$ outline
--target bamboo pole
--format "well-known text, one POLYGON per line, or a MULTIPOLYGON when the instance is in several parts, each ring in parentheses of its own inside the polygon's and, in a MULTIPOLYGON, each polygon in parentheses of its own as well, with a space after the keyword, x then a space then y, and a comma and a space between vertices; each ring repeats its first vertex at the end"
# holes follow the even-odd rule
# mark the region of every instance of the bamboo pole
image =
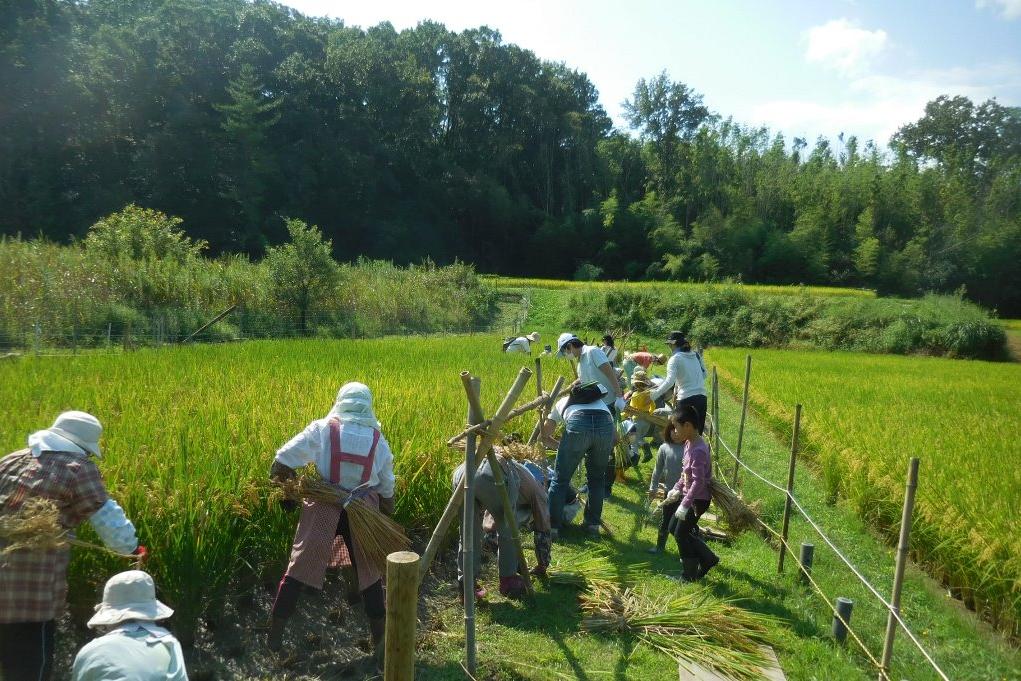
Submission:
MULTIPOLYGON (((460 433, 448 439, 447 445, 452 446, 458 441, 464 438, 470 434, 480 434, 484 435, 491 425, 492 421, 483 421, 476 424, 472 424, 460 433)), ((513 410, 507 416, 506 421, 510 420, 542 406, 548 400, 549 395, 543 394, 524 405, 513 410)))
POLYGON ((536 389, 537 398, 543 396, 543 381, 541 357, 536 357, 534 361, 535 363, 536 389))
POLYGON ((719 449, 719 388, 717 368, 714 364, 712 372, 712 403, 711 407, 713 414, 713 451, 718 453, 719 449))
POLYGON ((743 438, 744 431, 748 406, 751 368, 752 366, 752 358, 749 353, 746 357, 746 367, 743 393, 742 408, 739 426, 739 430, 736 448, 735 461, 731 487, 736 491, 737 490, 743 438))
POLYGON ((384 662, 384 681, 403 681, 414 678, 415 638, 417 616, 420 556, 414 552, 403 551, 390 554, 387 558, 386 621, 385 625, 384 662))
MULTIPOLYGON (((466 664, 469 674, 474 674, 477 666, 476 650, 475 603, 474 575, 475 553, 479 548, 475 544, 475 506, 474 475, 468 475, 467 471, 474 468, 477 435, 472 433, 467 436, 465 455, 465 469, 466 473, 463 477, 464 494, 462 532, 462 541, 463 555, 462 562, 464 577, 462 586, 465 611, 465 630, 466 664)), ((482 420, 482 414, 469 405, 468 414, 469 423, 476 424, 482 420)), ((472 389, 477 393, 480 391, 480 378, 471 378, 472 389)))
POLYGON ((236 302, 195 331, 187 336, 181 343, 187 343, 194 337, 225 317, 237 307, 237 303, 236 302))
POLYGON ((547 401, 541 406, 536 425, 528 440, 529 445, 534 444, 540 437, 542 427, 552 407, 561 395, 564 379, 561 375, 555 383, 547 401))
POLYGON ((789 467, 784 510, 782 523, 781 542, 779 549, 778 572, 783 572, 789 529, 789 523, 792 507, 792 494, 794 486, 796 461, 802 408, 801 404, 796 405, 789 467))
POLYGON ((915 492, 917 487, 919 459, 912 456, 909 463, 900 531, 892 594, 890 603, 892 607, 889 612, 881 663, 880 680, 887 678, 889 673, 897 624, 896 615, 899 615, 904 573, 908 559, 915 492))
MULTIPOLYGON (((512 502, 507 488, 506 477, 491 446, 484 453, 490 465, 495 484, 500 491, 501 500, 504 510, 506 524, 510 527, 512 541, 518 558, 518 571, 525 581, 526 589, 529 596, 535 595, 531 582, 531 577, 527 568, 527 562, 521 541, 516 515, 516 499, 512 502)), ((466 382, 465 387, 470 407, 478 413, 482 414, 480 398, 475 385, 466 382)))
MULTIPOLYGON (((477 449, 476 458, 471 471, 466 470, 465 474, 474 474, 480 460, 492 448, 499 431, 531 375, 531 371, 526 368, 522 368, 493 418, 491 427, 483 438, 477 449)), ((457 486, 452 495, 430 539, 419 565, 419 574, 421 579, 426 574, 442 542, 462 503, 464 490, 462 486, 457 486)), ((467 385, 470 379, 468 372, 462 372, 461 381, 467 385)))

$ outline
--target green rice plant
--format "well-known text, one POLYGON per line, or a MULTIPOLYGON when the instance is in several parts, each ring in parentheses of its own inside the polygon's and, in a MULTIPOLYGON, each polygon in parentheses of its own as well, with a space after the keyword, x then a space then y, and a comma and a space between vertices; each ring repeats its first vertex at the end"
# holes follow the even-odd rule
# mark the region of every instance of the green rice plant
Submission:
MULTIPOLYGON (((801 427, 803 448, 821 469, 832 496, 845 498, 859 514, 893 540, 898 532, 908 458, 921 459, 911 544, 913 555, 970 606, 1007 631, 1021 620, 1021 535, 1017 530, 1018 510, 1021 506, 1021 469, 1015 464, 1015 445, 1021 438, 1021 366, 1016 364, 810 351, 754 350, 751 399, 755 407, 788 437, 794 403, 804 405, 801 427)), ((742 389, 745 349, 711 349, 706 360, 719 366, 721 382, 737 394, 742 389)))
POLYGON ((605 550, 593 549, 571 557, 568 562, 558 558, 552 565, 549 572, 551 583, 578 588, 590 588, 595 585, 606 584, 637 584, 648 580, 652 575, 651 566, 647 563, 632 563, 624 565, 613 564, 605 550))
POLYGON ((828 296, 842 296, 872 298, 876 295, 873 290, 821 286, 748 284, 730 283, 725 282, 721 284, 693 282, 649 281, 630 282, 624 281, 581 281, 483 275, 483 278, 495 286, 502 288, 568 289, 572 290, 591 289, 604 289, 623 286, 640 290, 649 289, 663 289, 675 292, 690 290, 703 290, 707 287, 734 287, 753 294, 800 295, 806 292, 813 295, 828 296))

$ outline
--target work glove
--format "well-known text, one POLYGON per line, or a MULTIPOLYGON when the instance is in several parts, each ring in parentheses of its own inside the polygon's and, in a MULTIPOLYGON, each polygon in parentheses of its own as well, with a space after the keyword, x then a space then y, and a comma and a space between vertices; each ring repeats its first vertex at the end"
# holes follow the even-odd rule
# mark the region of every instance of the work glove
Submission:
POLYGON ((679 490, 673 489, 668 492, 666 496, 665 503, 671 504, 677 501, 681 498, 681 494, 679 490))
POLYGON ((298 506, 297 500, 286 498, 281 498, 279 501, 279 505, 282 510, 289 513, 295 511, 298 506))
POLYGON ((395 497, 391 496, 392 497, 380 497, 379 502, 379 508, 381 512, 388 516, 392 516, 395 509, 395 497))
POLYGON ((140 566, 144 564, 148 559, 148 550, 144 545, 140 544, 136 548, 131 555, 136 556, 136 563, 140 566))
POLYGON ((683 504, 679 505, 674 514, 674 516, 678 521, 682 521, 686 516, 690 508, 683 504))

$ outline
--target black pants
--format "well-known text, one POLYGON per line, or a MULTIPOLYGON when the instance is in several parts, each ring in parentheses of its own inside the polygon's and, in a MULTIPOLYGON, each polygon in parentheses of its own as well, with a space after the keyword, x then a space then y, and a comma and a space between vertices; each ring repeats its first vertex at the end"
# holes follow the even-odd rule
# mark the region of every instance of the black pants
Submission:
MULTIPOLYGON (((271 613, 273 617, 287 619, 292 615, 295 609, 304 585, 300 581, 285 575, 280 582, 271 613)), ((385 597, 381 578, 361 592, 363 605, 367 616, 370 620, 385 617, 385 597)), ((341 512, 337 527, 336 534, 342 536, 347 546, 353 569, 357 572, 347 512, 341 512)))
POLYGON ((696 529, 698 520, 706 511, 710 504, 709 500, 696 500, 684 518, 677 522, 674 529, 674 535, 681 559, 690 558, 690 559, 699 558, 698 547, 693 533, 696 529))
POLYGON ((700 435, 704 434, 708 400, 706 395, 697 395, 681 399, 677 404, 677 408, 686 405, 690 405, 695 408, 699 415, 698 431, 700 435))
POLYGON ((44 622, 6 623, 0 624, 0 677, 5 681, 47 681, 51 678, 54 654, 55 620, 49 620, 44 622))
POLYGON ((670 522, 679 505, 681 500, 679 499, 671 503, 664 502, 663 507, 663 513, 657 539, 657 547, 661 550, 665 548, 667 538, 670 533, 669 528, 670 522))

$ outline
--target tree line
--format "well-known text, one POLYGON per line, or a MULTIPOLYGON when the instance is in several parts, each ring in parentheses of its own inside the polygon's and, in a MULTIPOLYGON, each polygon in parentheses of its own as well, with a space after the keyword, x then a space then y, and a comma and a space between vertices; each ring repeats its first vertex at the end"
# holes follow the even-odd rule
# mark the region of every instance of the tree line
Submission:
POLYGON ((544 61, 485 27, 455 33, 429 20, 399 33, 388 22, 365 30, 330 19, 308 17, 273 2, 233 0, 14 0, 0 12, 0 233, 65 240, 82 237, 96 220, 133 203, 180 216, 189 237, 207 241, 213 253, 238 252, 258 257, 287 238, 288 218, 320 225, 339 259, 384 258, 399 263, 469 261, 482 271, 549 277, 708 280, 851 285, 902 295, 958 291, 1009 316, 1021 314, 1021 116, 1018 109, 946 95, 928 104, 923 118, 902 128, 884 149, 851 136, 811 142, 740 125, 706 107, 699 93, 663 74, 639 82, 625 109, 632 132, 615 131, 588 76, 563 64, 544 61))

